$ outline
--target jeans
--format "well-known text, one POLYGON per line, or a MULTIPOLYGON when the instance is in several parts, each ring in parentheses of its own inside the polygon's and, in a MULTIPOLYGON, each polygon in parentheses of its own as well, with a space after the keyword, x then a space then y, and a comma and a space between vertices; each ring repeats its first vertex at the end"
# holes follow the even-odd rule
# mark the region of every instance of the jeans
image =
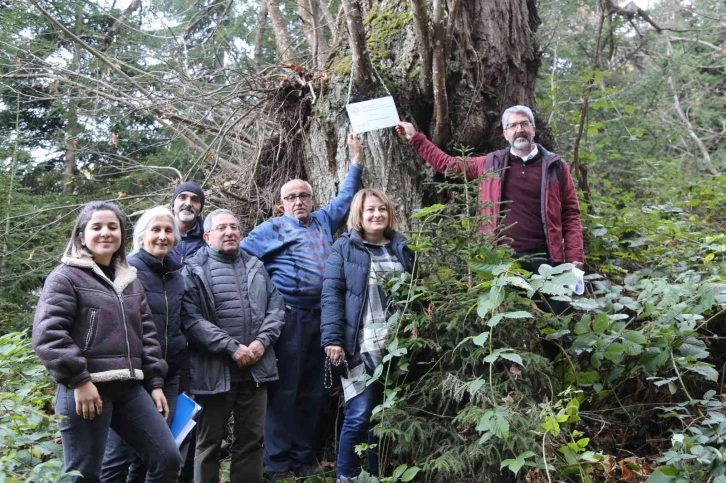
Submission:
MULTIPOLYGON (((345 477, 350 478, 357 477, 360 471, 360 458, 355 451, 355 446, 367 441, 368 445, 377 445, 378 441, 370 427, 370 421, 373 409, 383 401, 384 385, 377 381, 368 386, 363 392, 346 402, 345 415, 340 437, 337 461, 337 477, 345 477)), ((378 455, 378 447, 367 451, 367 468, 369 473, 374 476, 378 475, 379 460, 378 455)))
POLYGON ((324 364, 325 356, 320 339, 320 311, 312 311, 288 306, 285 316, 285 324, 278 340, 275 345, 275 352, 278 359, 279 380, 270 383, 267 416, 265 424, 265 459, 264 464, 266 472, 282 473, 297 470, 301 465, 314 463, 313 442, 322 410, 322 403, 324 396, 324 364))
POLYGON ((263 431, 267 401, 267 386, 250 381, 232 382, 229 391, 224 393, 209 395, 195 395, 196 400, 202 408, 198 416, 196 449, 194 461, 194 483, 219 483, 221 445, 226 435, 227 425, 231 412, 234 416, 234 442, 231 449, 230 483, 263 483, 263 431))
MULTIPOLYGON (((128 481, 132 483, 140 483, 146 480, 146 469, 141 459, 119 436, 113 429, 108 435, 101 473, 101 481, 105 483, 124 483, 128 481)), ((179 375, 177 374, 165 379, 163 391, 169 407, 169 416, 166 422, 170 426, 179 392, 179 375)))
POLYGON ((65 472, 78 471, 82 476, 72 476, 73 483, 99 482, 103 458, 109 430, 113 429, 125 443, 134 448, 147 469, 146 481, 152 483, 175 482, 181 465, 181 459, 175 443, 167 424, 144 388, 138 381, 115 381, 95 384, 103 403, 103 412, 92 420, 88 420, 76 414, 74 392, 72 388, 58 385, 55 412, 62 417, 59 424, 64 454, 65 472))

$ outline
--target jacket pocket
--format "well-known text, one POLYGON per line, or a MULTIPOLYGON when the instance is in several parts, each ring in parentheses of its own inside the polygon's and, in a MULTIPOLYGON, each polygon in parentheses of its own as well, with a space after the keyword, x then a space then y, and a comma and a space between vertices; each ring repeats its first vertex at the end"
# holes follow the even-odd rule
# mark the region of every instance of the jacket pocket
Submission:
POLYGON ((82 351, 84 352, 88 352, 92 345, 95 338, 96 333, 98 324, 98 309, 93 308, 89 309, 87 317, 88 319, 88 328, 86 336, 84 345, 82 351))

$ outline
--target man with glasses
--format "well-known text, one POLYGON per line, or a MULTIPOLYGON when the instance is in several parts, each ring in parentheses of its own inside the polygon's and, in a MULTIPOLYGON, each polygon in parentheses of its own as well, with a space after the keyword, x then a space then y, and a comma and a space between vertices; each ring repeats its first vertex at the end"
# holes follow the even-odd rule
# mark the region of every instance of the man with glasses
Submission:
POLYGON ((285 324, 275 348, 278 359, 279 380, 269 387, 267 419, 265 425, 265 471, 269 480, 275 482, 291 477, 293 473, 301 478, 323 472, 313 453, 313 441, 320 414, 324 395, 323 378, 325 356, 320 344, 320 303, 324 266, 329 255, 334 235, 344 222, 362 175, 363 151, 359 136, 352 134, 347 139, 352 164, 337 196, 321 209, 313 212, 314 194, 309 182, 298 179, 287 182, 280 191, 285 214, 268 220, 255 228, 242 242, 242 249, 263 261, 273 282, 286 301, 285 324))
POLYGON ((479 212, 482 217, 480 232, 493 232, 500 238, 500 242, 511 246, 518 257, 524 258, 522 265, 534 273, 542 263, 558 264, 569 262, 581 269, 584 261, 583 238, 577 194, 568 166, 560 157, 534 142, 535 132, 534 116, 530 108, 518 105, 505 110, 502 116, 503 135, 511 147, 479 157, 460 158, 447 155, 416 130, 411 123, 401 122, 396 127, 397 133, 405 138, 420 156, 441 173, 451 168, 459 172, 465 171, 467 179, 476 179, 489 172, 495 175, 483 177, 480 184, 479 199, 483 204, 479 212))
POLYGON ((272 283, 262 262, 239 248, 240 233, 238 220, 230 210, 218 209, 209 214, 204 223, 204 239, 207 245, 186 261, 183 273, 185 288, 182 304, 182 325, 189 341, 191 374, 190 390, 203 409, 197 418, 197 440, 194 464, 194 483, 219 483, 221 444, 225 437, 230 414, 234 414, 234 442, 231 447, 230 478, 231 483, 263 483, 263 437, 268 385, 279 378, 274 347, 284 323, 285 311, 283 298, 272 283))

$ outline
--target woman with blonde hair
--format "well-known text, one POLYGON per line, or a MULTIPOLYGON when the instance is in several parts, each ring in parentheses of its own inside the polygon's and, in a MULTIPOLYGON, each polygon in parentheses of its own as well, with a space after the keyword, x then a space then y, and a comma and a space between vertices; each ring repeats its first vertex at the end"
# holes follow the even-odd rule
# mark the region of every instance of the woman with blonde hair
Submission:
POLYGON ((404 271, 412 273, 414 265, 414 253, 406 246, 407 240, 398 232, 394 208, 388 197, 379 190, 366 188, 358 191, 352 201, 348 222, 349 230, 334 243, 325 267, 322 295, 321 342, 331 365, 338 366, 345 359, 346 374, 341 377, 346 405, 337 458, 337 482, 344 483, 355 481, 359 472, 360 459, 354 447, 367 441, 369 445, 367 464, 369 474, 378 475, 378 458, 375 438, 370 428, 370 420, 374 407, 382 402, 384 387, 382 380, 367 385, 368 378, 385 356, 387 337, 387 322, 390 315, 385 293, 381 286, 404 271))
POLYGON ((124 250, 126 238, 126 221, 119 208, 113 203, 94 201, 84 205, 77 219, 61 262, 47 278, 36 309, 32 335, 34 350, 58 385, 55 412, 62 417, 59 423, 64 454, 65 472, 77 471, 80 475, 71 476, 74 482, 100 482, 101 467, 109 429, 113 429, 127 444, 135 449, 148 469, 147 482, 175 482, 182 461, 164 418, 169 413, 163 388, 167 365, 163 359, 143 287, 136 275, 136 270, 128 266, 124 250))

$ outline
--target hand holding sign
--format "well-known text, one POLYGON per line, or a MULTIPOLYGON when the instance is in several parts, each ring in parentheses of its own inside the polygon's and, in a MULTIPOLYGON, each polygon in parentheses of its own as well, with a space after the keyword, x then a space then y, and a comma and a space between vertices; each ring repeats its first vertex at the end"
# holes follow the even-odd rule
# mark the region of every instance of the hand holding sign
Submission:
POLYGON ((347 136, 347 143, 349 148, 352 164, 362 164, 363 160, 363 149, 359 135, 352 133, 347 136))

